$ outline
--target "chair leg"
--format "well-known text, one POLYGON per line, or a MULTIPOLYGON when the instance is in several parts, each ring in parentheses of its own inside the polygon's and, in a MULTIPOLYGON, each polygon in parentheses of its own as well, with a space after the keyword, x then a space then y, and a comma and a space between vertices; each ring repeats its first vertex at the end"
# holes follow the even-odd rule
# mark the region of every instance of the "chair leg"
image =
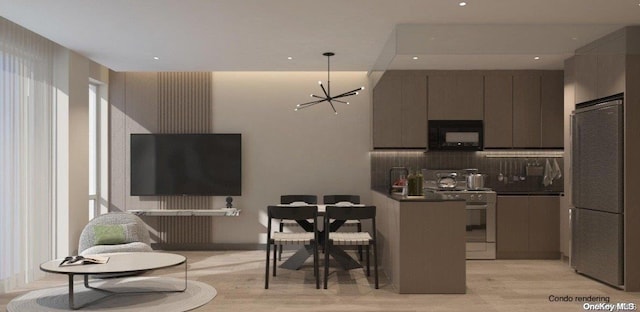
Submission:
MULTIPOLYGON (((273 274, 274 278, 276 276, 276 272, 277 262, 276 263, 277 249, 278 249, 277 246, 279 245, 275 245, 274 243, 273 258, 273 274)), ((283 246, 281 245, 279 246, 281 247, 283 246)))
POLYGON ((314 273, 316 280, 316 289, 319 289, 320 287, 319 267, 319 261, 318 256, 319 258, 318 247, 318 242, 314 242, 314 273))
POLYGON ((375 288, 378 289, 379 287, 378 272, 377 253, 377 245, 375 241, 373 243, 373 249, 374 267, 375 284, 375 288))
MULTIPOLYGON (((359 261, 362 261, 363 259, 363 253, 362 246, 360 245, 358 245, 358 251, 359 261)), ((361 223, 357 223, 357 230, 358 232, 362 232, 362 225, 361 223)))
MULTIPOLYGON (((279 245, 280 250, 279 251, 279 256, 278 260, 281 261, 281 258, 283 250, 283 245, 279 245)), ((279 226, 279 231, 282 232, 283 232, 283 224, 281 220, 279 226)))
POLYGON ((270 252, 270 244, 268 241, 267 245, 266 254, 266 264, 265 283, 265 289, 268 289, 269 279, 269 266, 270 258, 269 260, 270 252))
POLYGON ((327 238, 327 240, 325 240, 325 248, 324 252, 325 257, 324 266, 324 289, 327 289, 328 280, 329 264, 329 254, 330 242, 327 238))
POLYGON ((370 276, 370 258, 369 245, 367 245, 366 248, 366 264, 367 268, 366 270, 367 276, 370 276))

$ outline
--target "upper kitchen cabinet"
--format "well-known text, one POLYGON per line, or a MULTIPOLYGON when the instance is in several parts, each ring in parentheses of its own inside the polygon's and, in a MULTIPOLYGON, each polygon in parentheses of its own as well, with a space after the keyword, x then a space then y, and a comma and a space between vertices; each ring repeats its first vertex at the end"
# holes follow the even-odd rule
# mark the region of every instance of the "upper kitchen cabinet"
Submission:
POLYGON ((373 90, 373 148, 426 148, 427 137, 427 78, 423 71, 386 71, 373 90))
POLYGON ((575 99, 576 103, 580 103, 624 92, 625 86, 626 46, 626 38, 624 28, 596 41, 580 49, 576 50, 575 61, 575 74, 576 78, 575 93, 575 99))
POLYGON ((493 71, 485 73, 484 112, 484 146, 487 148, 511 148, 513 144, 513 108, 512 104, 513 94, 513 79, 510 71, 493 71))
POLYGON ((541 95, 540 89, 541 83, 541 75, 537 72, 523 72, 514 73, 513 80, 513 148, 541 147, 541 107, 540 103, 541 95))
POLYGON ((484 103, 484 131, 485 148, 563 148, 564 79, 563 72, 558 70, 549 71, 531 70, 507 71, 498 70, 485 72, 484 103))
POLYGON ((428 71, 428 105, 429 119, 434 120, 482 120, 484 115, 484 77, 482 72, 478 71, 428 71))
POLYGON ((541 76, 541 127, 541 148, 562 148, 564 145, 564 132, 563 128, 564 116, 564 75, 563 71, 544 71, 541 76))
POLYGON ((396 73, 386 72, 375 87, 373 91, 373 143, 374 147, 386 148, 387 147, 397 147, 400 145, 402 117, 401 112, 402 86, 402 76, 396 73))
POLYGON ((576 103, 579 103, 591 100, 597 98, 596 93, 597 65, 597 57, 593 51, 584 51, 581 53, 575 55, 575 75, 576 79, 575 88, 575 99, 576 103))
POLYGON ((624 92, 625 88, 625 54, 626 50, 625 37, 622 32, 596 47, 597 61, 597 70, 596 93, 597 97, 600 98, 624 92))

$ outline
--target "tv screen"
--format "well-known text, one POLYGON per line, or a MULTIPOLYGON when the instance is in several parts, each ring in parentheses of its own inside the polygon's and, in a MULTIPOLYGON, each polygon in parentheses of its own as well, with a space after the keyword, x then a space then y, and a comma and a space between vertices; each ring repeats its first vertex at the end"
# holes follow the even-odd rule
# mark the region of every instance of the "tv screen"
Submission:
POLYGON ((132 196, 183 195, 226 196, 241 196, 241 134, 131 134, 131 188, 130 192, 132 196))

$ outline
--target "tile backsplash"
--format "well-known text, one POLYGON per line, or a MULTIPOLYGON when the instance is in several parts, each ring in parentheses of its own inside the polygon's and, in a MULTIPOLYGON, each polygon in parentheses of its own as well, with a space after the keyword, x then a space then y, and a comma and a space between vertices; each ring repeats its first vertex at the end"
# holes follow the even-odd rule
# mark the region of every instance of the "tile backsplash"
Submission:
POLYGON ((488 174, 484 185, 500 193, 519 192, 563 192, 564 176, 563 152, 559 150, 549 151, 525 150, 518 151, 504 150, 469 152, 458 151, 452 152, 396 151, 371 151, 371 187, 378 189, 387 189, 389 185, 389 169, 396 166, 405 167, 412 170, 421 169, 458 169, 477 168, 479 173, 488 174), (547 159, 553 167, 553 160, 557 162, 563 177, 553 180, 551 185, 543 185, 544 169, 547 159), (504 174, 502 181, 497 180, 500 173, 504 174))

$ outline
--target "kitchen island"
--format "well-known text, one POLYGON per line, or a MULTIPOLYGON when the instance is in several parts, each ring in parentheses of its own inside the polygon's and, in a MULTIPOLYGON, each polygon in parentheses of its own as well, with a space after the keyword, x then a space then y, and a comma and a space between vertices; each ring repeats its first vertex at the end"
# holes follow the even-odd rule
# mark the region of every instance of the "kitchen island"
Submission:
POLYGON ((435 195, 406 197, 393 195, 373 190, 372 194, 373 202, 377 209, 377 222, 379 254, 382 269, 397 291, 402 294, 460 294, 466 292, 465 233, 466 217, 464 200, 435 195))

